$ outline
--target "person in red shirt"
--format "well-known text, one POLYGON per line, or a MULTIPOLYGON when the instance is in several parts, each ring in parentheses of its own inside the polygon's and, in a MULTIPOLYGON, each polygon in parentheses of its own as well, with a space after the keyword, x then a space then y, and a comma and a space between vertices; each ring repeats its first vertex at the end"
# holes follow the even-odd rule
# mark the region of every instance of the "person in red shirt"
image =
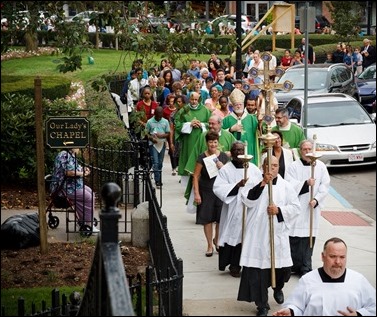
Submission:
POLYGON ((163 111, 163 117, 169 121, 170 121, 171 114, 176 111, 176 108, 174 100, 175 100, 175 95, 173 94, 169 94, 166 98, 166 102, 165 100, 166 106, 163 111))
POLYGON ((291 53, 289 49, 286 49, 284 53, 284 55, 281 59, 280 67, 284 68, 284 70, 285 70, 291 66, 292 58, 292 57, 291 53))
POLYGON ((136 103, 136 110, 137 112, 142 111, 144 111, 146 116, 145 117, 146 121, 145 119, 144 125, 146 124, 147 120, 148 120, 154 116, 155 109, 157 108, 158 104, 157 102, 152 100, 152 91, 150 87, 149 86, 145 86, 142 92, 142 99, 136 103))

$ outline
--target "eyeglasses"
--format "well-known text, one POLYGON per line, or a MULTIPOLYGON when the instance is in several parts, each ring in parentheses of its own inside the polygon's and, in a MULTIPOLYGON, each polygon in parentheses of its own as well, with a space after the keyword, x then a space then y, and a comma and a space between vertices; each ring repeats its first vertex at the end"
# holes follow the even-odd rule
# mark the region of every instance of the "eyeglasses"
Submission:
POLYGON ((275 117, 275 119, 281 120, 283 117, 275 117))

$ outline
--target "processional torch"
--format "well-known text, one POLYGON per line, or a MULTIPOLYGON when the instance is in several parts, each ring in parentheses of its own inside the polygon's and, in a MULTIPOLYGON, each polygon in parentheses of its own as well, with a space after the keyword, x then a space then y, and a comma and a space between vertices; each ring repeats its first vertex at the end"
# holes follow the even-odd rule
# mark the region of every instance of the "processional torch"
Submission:
MULTIPOLYGON (((253 157, 252 155, 248 155, 248 145, 246 140, 245 142, 245 146, 244 153, 245 154, 236 156, 243 161, 244 173, 244 179, 246 182, 247 178, 247 173, 250 161, 253 157)), ((244 231, 246 220, 246 208, 245 204, 243 204, 242 223, 242 245, 243 247, 244 237, 244 231)))
MULTIPOLYGON (((310 248, 313 248, 313 225, 314 209, 311 203, 311 202, 314 198, 314 185, 311 185, 310 190, 310 199, 309 203, 310 205, 310 215, 309 236, 309 244, 310 248)), ((315 169, 316 161, 322 155, 316 154, 316 141, 317 137, 315 133, 313 136, 313 146, 312 153, 310 153, 306 154, 306 157, 310 158, 311 162, 311 178, 314 178, 314 173, 315 169)))

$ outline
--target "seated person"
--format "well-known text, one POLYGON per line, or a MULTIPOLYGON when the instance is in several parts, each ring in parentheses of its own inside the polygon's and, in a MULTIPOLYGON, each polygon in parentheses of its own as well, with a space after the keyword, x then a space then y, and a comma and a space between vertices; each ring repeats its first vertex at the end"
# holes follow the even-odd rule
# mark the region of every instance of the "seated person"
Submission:
POLYGON ((84 224, 89 225, 92 229, 92 233, 97 233, 100 231, 93 224, 93 220, 95 201, 95 196, 91 188, 84 184, 83 177, 90 175, 90 169, 86 167, 84 168, 80 165, 76 157, 79 152, 79 149, 74 149, 62 150, 56 157, 54 163, 52 183, 50 187, 51 193, 55 192, 58 188, 62 188, 65 192, 68 198, 74 202, 78 219, 84 224))

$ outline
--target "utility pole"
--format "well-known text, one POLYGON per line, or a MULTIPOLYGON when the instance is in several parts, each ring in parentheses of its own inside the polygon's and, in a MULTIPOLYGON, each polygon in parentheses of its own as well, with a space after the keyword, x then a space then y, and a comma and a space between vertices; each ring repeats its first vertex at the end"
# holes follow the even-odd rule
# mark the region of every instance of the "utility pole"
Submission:
POLYGON ((237 1, 236 4, 236 32, 237 40, 236 61, 236 78, 241 80, 242 76, 242 37, 241 18, 241 14, 242 16, 241 9, 242 1, 237 1))

